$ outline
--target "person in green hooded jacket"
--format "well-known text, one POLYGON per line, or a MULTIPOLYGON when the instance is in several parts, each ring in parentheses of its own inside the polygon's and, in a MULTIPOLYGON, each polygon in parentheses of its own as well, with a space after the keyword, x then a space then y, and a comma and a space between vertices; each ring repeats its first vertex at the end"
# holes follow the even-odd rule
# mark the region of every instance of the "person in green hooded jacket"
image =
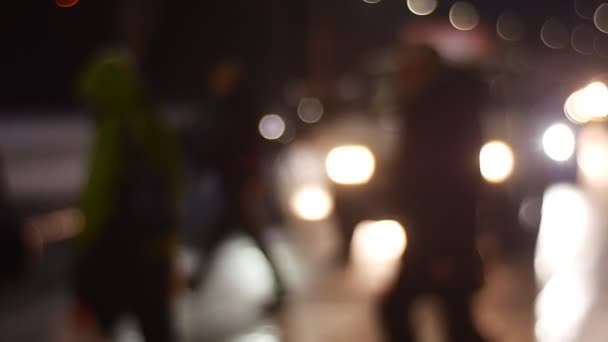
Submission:
POLYGON ((179 191, 179 151, 176 137, 146 96, 130 55, 120 51, 108 51, 94 57, 84 70, 79 86, 80 95, 95 117, 95 136, 88 177, 80 204, 85 220, 84 229, 76 241, 77 259, 75 270, 75 286, 79 304, 94 316, 101 334, 110 336, 114 324, 121 314, 130 313, 137 318, 146 341, 170 341, 174 339, 170 316, 171 271, 172 259, 176 245, 176 233, 179 191))

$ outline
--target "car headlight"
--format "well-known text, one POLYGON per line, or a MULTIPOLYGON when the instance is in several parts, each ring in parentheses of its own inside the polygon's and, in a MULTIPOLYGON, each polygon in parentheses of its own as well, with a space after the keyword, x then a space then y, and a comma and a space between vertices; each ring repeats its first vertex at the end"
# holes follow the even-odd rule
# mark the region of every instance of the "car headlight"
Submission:
POLYGON ((307 185, 298 189, 294 192, 289 200, 289 206, 292 212, 299 218, 308 221, 319 221, 327 218, 332 212, 334 207, 333 196, 324 188, 317 185, 307 185))
POLYGON ((358 185, 367 183, 372 177, 375 171, 375 158, 373 153, 368 147, 361 145, 346 145, 334 148, 328 154, 325 163, 327 175, 332 181, 338 184, 349 185, 358 185))

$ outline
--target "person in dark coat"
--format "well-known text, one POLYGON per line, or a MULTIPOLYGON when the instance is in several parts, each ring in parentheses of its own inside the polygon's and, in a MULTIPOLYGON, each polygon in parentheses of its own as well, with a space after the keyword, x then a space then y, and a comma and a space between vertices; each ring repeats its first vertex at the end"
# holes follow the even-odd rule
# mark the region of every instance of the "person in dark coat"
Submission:
POLYGON ((408 245, 397 280, 384 297, 381 304, 382 321, 388 341, 413 341, 413 330, 408 315, 413 302, 422 295, 435 295, 443 305, 450 341, 468 342, 481 340, 474 325, 471 310, 471 297, 481 285, 481 261, 476 249, 476 212, 481 179, 478 166, 478 155, 482 141, 479 115, 485 90, 481 77, 476 72, 446 65, 432 49, 424 47, 412 47, 401 52, 398 63, 398 96, 405 119, 400 151, 396 156, 394 180, 396 190, 394 200, 399 209, 408 234, 408 245))
POLYGON ((189 163, 195 174, 211 173, 218 176, 221 204, 217 214, 209 222, 201 222, 207 226, 199 240, 198 248, 207 259, 195 272, 190 283, 194 288, 204 280, 209 260, 220 246, 236 231, 244 232, 259 248, 270 264, 276 287, 276 302, 270 304, 278 306, 286 291, 282 278, 274 260, 271 255, 268 243, 264 236, 264 225, 270 223, 272 212, 270 186, 264 174, 265 142, 258 132, 258 122, 261 116, 256 103, 256 91, 251 77, 245 63, 229 54, 222 57, 209 70, 202 110, 186 137, 189 163))

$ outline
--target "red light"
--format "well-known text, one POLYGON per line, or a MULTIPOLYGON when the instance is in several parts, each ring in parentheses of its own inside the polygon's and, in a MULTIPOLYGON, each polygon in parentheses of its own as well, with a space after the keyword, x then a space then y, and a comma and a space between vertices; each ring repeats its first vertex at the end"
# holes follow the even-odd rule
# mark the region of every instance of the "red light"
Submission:
POLYGON ((67 8, 75 6, 80 0, 55 0, 55 2, 58 7, 67 8))

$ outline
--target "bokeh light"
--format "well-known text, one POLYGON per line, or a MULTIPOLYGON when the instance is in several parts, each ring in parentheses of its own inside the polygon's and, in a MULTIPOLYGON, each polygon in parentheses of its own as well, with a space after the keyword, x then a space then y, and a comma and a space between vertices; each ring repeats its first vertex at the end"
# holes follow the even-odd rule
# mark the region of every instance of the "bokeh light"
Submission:
POLYGON ((571 37, 571 43, 574 50, 584 55, 592 55, 594 52, 594 45, 595 29, 591 25, 585 24, 581 24, 573 29, 571 37))
POLYGON ((599 30, 604 33, 608 33, 608 3, 602 3, 597 9, 595 12, 593 17, 594 23, 598 30, 599 30))
POLYGON ((498 35, 503 39, 509 41, 518 41, 522 39, 524 35, 524 27, 521 19, 516 13, 512 12, 505 12, 500 15, 497 21, 496 27, 498 35))
POLYGON ((589 283, 575 270, 570 271, 561 272, 549 281, 539 294, 535 304, 535 312, 536 318, 535 333, 537 342, 556 342, 577 341, 582 328, 582 324, 592 305, 591 288, 589 283))
POLYGON ((421 16, 429 15, 434 12, 438 5, 437 0, 407 0, 407 5, 410 11, 415 14, 421 16))
POLYGON ((541 219, 542 200, 540 197, 530 196, 524 199, 519 207, 518 216, 520 224, 525 227, 531 229, 538 229, 540 225, 541 219))
POLYGON ((478 11, 471 3, 467 2, 455 2, 451 8, 449 14, 449 18, 451 23, 455 28, 459 30, 466 31, 471 30, 478 26, 480 20, 478 11))
POLYGON ((574 0, 574 7, 576 14, 580 17, 584 19, 592 19, 595 11, 596 11, 598 1, 596 0, 574 0))
POLYGON ((566 125, 559 123, 551 126, 547 129, 543 135, 542 142, 544 153, 552 159, 559 162, 564 162, 571 158, 575 150, 575 137, 573 131, 566 125))
POLYGON ((546 283, 559 269, 572 263, 574 259, 584 248, 585 238, 589 231, 591 216, 590 205, 583 191, 571 184, 556 184, 546 190, 543 198, 541 223, 538 238, 535 259, 535 269, 539 283, 546 283))
POLYGON ((564 108, 564 112, 567 118, 572 122, 576 124, 583 124, 589 121, 589 118, 579 115, 576 106, 577 101, 578 103, 578 98, 582 95, 583 89, 574 92, 569 96, 565 103, 564 108))
POLYGON ((594 125, 586 127, 581 131, 579 141, 579 147, 577 155, 577 161, 578 167, 582 174, 590 181, 596 184, 605 184, 608 180, 608 135, 604 128, 599 126, 594 125))
POLYGON ((80 0, 55 0, 55 4, 59 7, 67 8, 72 7, 79 3, 80 0))
POLYGON ((551 18, 546 20, 541 29, 541 38, 544 44, 548 47, 554 49, 561 49, 565 48, 568 44, 570 40, 570 34, 567 28, 562 21, 557 18, 551 18))
POLYGON ((577 97, 575 99, 575 109, 579 116, 592 119, 601 119, 608 116, 608 88, 603 82, 593 82, 584 88, 582 93, 577 97))
POLYGON ((379 265, 393 262, 398 260, 403 254, 407 246, 407 238, 406 233, 403 227, 399 222, 392 220, 383 220, 379 221, 364 221, 360 223, 355 227, 351 248, 354 262, 358 264, 366 264, 379 265))
POLYGON ((297 110, 298 116, 303 122, 308 123, 315 123, 319 121, 322 117, 324 113, 324 108, 320 100, 316 98, 304 98, 300 100, 297 110))
POLYGON ((594 49, 597 54, 602 57, 608 57, 608 35, 604 34, 596 34, 594 40, 594 49))
POLYGON ((327 175, 332 181, 339 184, 349 185, 366 184, 372 177, 375 170, 375 159, 374 155, 369 148, 361 145, 348 145, 334 148, 328 154, 325 163, 327 175))
POLYGON ((270 140, 275 140, 281 138, 285 132, 286 128, 286 124, 282 117, 276 114, 269 114, 262 117, 259 123, 258 129, 260 133, 265 139, 270 140))
POLYGON ((382 1, 383 0, 362 0, 366 3, 371 4, 376 4, 382 1))
POLYGON ((573 93, 566 101, 564 109, 566 115, 570 121, 579 124, 583 124, 593 120, 598 120, 606 118, 608 115, 608 88, 603 82, 594 82, 583 88, 573 93))
POLYGON ((332 213, 334 206, 333 198, 329 192, 323 187, 316 185, 305 185, 297 190, 291 197, 289 203, 290 208, 295 215, 299 218, 308 221, 319 221, 327 218, 332 213))
POLYGON ((512 173, 514 166, 514 158, 512 150, 506 143, 499 141, 491 141, 483 146, 480 152, 479 160, 481 173, 484 179, 491 183, 500 183, 506 181, 512 173))

